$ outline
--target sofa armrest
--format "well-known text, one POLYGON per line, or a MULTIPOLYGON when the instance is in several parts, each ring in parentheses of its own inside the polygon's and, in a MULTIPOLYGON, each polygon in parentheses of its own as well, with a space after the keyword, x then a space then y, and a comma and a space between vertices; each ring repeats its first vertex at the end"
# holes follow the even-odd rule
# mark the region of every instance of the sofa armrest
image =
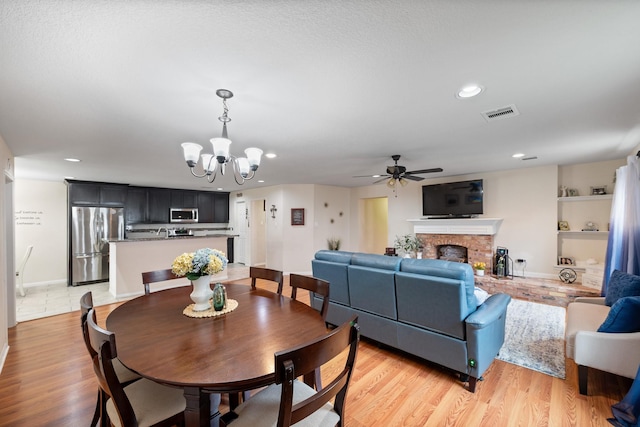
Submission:
POLYGON ((575 345, 574 360, 576 364, 590 367, 623 376, 629 378, 635 378, 640 362, 640 332, 626 333, 610 333, 587 331, 577 331, 575 338, 575 345))
POLYGON ((572 302, 591 303, 589 304, 605 305, 605 297, 578 297, 572 302))
POLYGON ((483 329, 494 322, 506 313, 507 307, 512 298, 506 294, 496 294, 491 296, 471 314, 465 320, 468 328, 476 329, 483 329))

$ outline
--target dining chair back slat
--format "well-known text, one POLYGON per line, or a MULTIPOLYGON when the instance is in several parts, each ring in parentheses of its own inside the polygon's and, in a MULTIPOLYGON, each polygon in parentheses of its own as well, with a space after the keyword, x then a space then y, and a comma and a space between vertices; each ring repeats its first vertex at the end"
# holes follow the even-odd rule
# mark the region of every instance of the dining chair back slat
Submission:
POLYGON ((274 354, 275 372, 276 383, 262 390, 241 405, 233 413, 223 415, 222 420, 233 426, 242 427, 253 427, 268 426, 287 427, 300 422, 304 425, 315 425, 314 422, 331 420, 341 427, 344 422, 344 411, 347 392, 355 364, 359 339, 359 331, 356 315, 347 322, 334 329, 327 334, 301 345, 274 354), (308 378, 306 374, 311 373, 327 363, 341 363, 337 369, 331 369, 332 376, 327 386, 318 391, 314 389, 312 384, 302 383, 295 378, 303 377, 308 378), (319 418, 304 420, 315 416, 319 418), (276 416, 278 421, 274 424, 276 416))
MULTIPOLYGON (((186 406, 186 402, 180 389, 168 387, 155 383, 146 379, 141 379, 125 387, 120 383, 114 367, 114 362, 117 358, 116 338, 114 333, 98 326, 95 320, 95 312, 92 308, 87 315, 88 336, 91 346, 96 355, 92 358, 94 371, 102 390, 110 401, 117 417, 117 421, 112 417, 105 417, 115 425, 126 426, 139 426, 142 417, 147 425, 161 426, 184 425, 184 410, 186 406)), ((107 412, 109 412, 109 402, 107 402, 107 412)))
POLYGON ((160 282, 182 278, 179 276, 175 275, 171 269, 163 269, 165 270, 160 270, 145 272, 142 273, 142 281, 144 288, 145 295, 149 295, 150 291, 150 284, 153 283, 160 282))
POLYGON ((278 270, 271 269, 259 267, 255 267, 251 266, 250 271, 251 285, 252 289, 256 289, 257 279, 272 281, 278 283, 277 293, 282 295, 283 287, 283 272, 278 270))
POLYGON ((295 300, 297 297, 297 291, 299 287, 313 293, 310 296, 310 303, 314 297, 313 294, 322 296, 323 301, 320 313, 322 317, 326 322, 326 318, 328 309, 330 292, 330 286, 329 282, 318 278, 295 274, 290 274, 289 279, 290 285, 292 289, 291 298, 295 300))

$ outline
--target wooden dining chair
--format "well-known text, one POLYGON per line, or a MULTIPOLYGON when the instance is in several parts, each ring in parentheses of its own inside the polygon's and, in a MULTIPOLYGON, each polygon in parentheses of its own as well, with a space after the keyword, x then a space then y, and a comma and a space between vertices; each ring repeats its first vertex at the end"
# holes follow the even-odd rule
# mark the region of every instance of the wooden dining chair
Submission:
POLYGON ((186 404, 182 389, 165 386, 143 378, 126 386, 122 385, 116 375, 114 367, 114 361, 117 357, 116 338, 114 333, 106 330, 97 325, 95 321, 95 312, 92 308, 87 315, 88 332, 90 343, 95 355, 92 359, 95 374, 102 389, 107 396, 105 404, 106 416, 103 420, 103 426, 105 421, 109 421, 113 425, 118 427, 139 426, 162 426, 185 425, 184 412, 186 404))
POLYGON ((153 283, 160 282, 177 279, 180 279, 181 277, 174 274, 171 269, 163 269, 165 270, 160 270, 145 272, 142 273, 142 282, 144 286, 145 295, 149 295, 150 291, 150 284, 153 283))
POLYGON ((234 427, 249 426, 253 427, 268 426, 288 427, 294 424, 302 426, 342 426, 344 422, 344 410, 347 391, 355 364, 359 338, 358 324, 355 315, 350 321, 332 330, 326 335, 299 346, 275 353, 275 383, 260 391, 233 411, 223 415, 222 420, 226 425, 230 424, 234 427), (320 391, 316 391, 313 386, 295 378, 305 377, 327 362, 342 360, 338 356, 344 359, 344 369, 331 369, 335 374, 327 386, 320 391), (341 354, 347 349, 348 355, 341 354), (329 402, 335 398, 334 404, 329 402))
MULTIPOLYGON (((92 292, 90 291, 82 295, 80 300, 81 316, 81 325, 84 342, 90 357, 93 359, 97 354, 92 347, 89 338, 87 319, 89 313, 93 308, 92 292)), ((120 383, 127 385, 141 378, 138 374, 128 369, 116 358, 113 362, 114 371, 120 383)), ((106 395, 103 391, 101 387, 98 387, 98 392, 96 406, 90 426, 93 427, 97 425, 98 421, 105 412, 104 405, 107 399, 106 395)), ((95 310, 93 313, 95 323, 95 310)))
POLYGON ((310 304, 312 301, 315 294, 322 296, 323 300, 320 312, 322 317, 326 322, 329 301, 330 285, 328 281, 313 277, 294 274, 290 274, 289 279, 290 285, 292 289, 291 296, 292 299, 296 300, 298 287, 310 291, 310 304))
POLYGON ((278 270, 271 269, 259 267, 255 267, 251 266, 250 269, 251 285, 252 289, 256 289, 256 285, 257 279, 272 281, 278 283, 277 293, 282 295, 283 287, 283 272, 278 270))

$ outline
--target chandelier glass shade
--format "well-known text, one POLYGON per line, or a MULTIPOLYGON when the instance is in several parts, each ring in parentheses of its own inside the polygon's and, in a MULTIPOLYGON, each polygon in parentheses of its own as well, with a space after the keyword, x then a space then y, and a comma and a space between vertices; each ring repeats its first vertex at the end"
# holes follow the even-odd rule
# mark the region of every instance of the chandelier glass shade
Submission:
POLYGON ((235 181, 240 185, 244 184, 245 180, 249 180, 253 178, 260 164, 261 158, 263 151, 256 147, 247 148, 244 152, 246 157, 237 157, 230 154, 230 146, 232 142, 228 137, 227 130, 227 123, 231 121, 228 115, 228 109, 225 101, 234 95, 231 91, 224 89, 219 89, 215 93, 223 99, 223 106, 224 110, 223 114, 219 119, 223 124, 222 136, 210 139, 212 146, 213 154, 207 153, 200 154, 203 149, 201 145, 191 142, 185 142, 181 144, 183 150, 184 158, 193 176, 200 178, 206 177, 207 181, 211 183, 215 180, 218 170, 224 176, 227 163, 231 165, 235 181), (195 169, 201 157, 203 173, 196 173, 195 169))

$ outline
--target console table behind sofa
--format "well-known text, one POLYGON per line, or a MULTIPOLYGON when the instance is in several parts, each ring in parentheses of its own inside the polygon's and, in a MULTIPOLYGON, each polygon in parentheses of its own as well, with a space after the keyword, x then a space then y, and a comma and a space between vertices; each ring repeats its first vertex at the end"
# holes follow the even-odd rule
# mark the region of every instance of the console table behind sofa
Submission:
MULTIPOLYGON (((316 253, 312 264, 313 276, 330 281, 330 300, 327 322, 336 325, 342 324, 354 314, 358 315, 361 335, 457 371, 463 379, 469 378, 469 391, 474 392, 477 381, 491 364, 503 344, 507 306, 511 298, 505 294, 494 294, 478 307, 474 291, 473 269, 468 264, 440 260, 400 258, 374 254, 322 250, 316 253)), ((318 309, 321 305, 321 299, 313 297, 312 304, 318 309)))

